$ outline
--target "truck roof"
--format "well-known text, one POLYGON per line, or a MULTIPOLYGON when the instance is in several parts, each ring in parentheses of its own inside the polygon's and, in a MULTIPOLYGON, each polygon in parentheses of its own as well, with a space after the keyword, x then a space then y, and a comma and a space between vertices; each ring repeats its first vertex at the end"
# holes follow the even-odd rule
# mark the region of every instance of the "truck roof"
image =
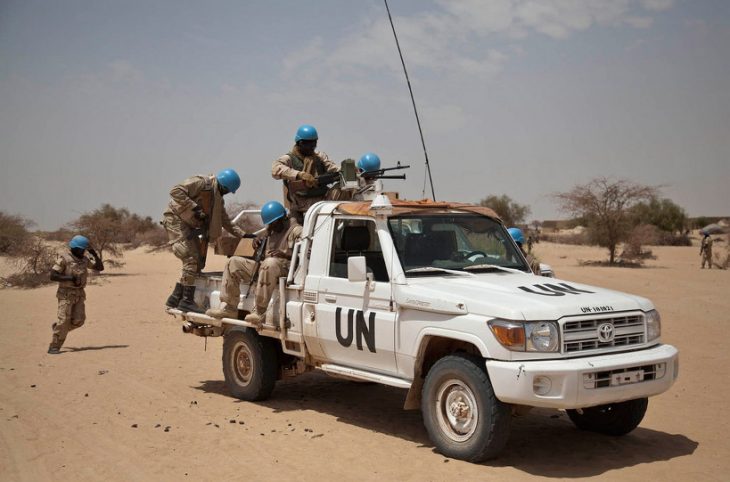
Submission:
MULTIPOLYGON (((399 215, 429 211, 434 213, 460 211, 480 214, 501 222, 501 220, 495 211, 490 208, 466 203, 450 202, 435 202, 427 199, 421 200, 410 200, 390 199, 393 208, 391 214, 397 216, 399 215)), ((343 202, 337 205, 333 211, 345 214, 375 217, 375 212, 370 209, 371 201, 364 201, 362 202, 343 202)))

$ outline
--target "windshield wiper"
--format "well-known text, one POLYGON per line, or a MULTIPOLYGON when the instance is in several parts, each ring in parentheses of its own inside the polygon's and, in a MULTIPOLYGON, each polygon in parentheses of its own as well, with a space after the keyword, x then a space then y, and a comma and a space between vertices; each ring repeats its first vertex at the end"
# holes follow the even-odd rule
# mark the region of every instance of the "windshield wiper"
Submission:
POLYGON ((504 271, 512 273, 518 273, 523 274, 526 272, 517 269, 491 264, 480 264, 476 265, 473 265, 462 268, 466 271, 486 269, 491 269, 504 271))
POLYGON ((405 271, 405 274, 416 273, 435 273, 442 272, 446 273, 459 275, 464 276, 476 276, 472 273, 467 273, 463 271, 460 271, 443 268, 426 266, 426 267, 413 268, 405 271))

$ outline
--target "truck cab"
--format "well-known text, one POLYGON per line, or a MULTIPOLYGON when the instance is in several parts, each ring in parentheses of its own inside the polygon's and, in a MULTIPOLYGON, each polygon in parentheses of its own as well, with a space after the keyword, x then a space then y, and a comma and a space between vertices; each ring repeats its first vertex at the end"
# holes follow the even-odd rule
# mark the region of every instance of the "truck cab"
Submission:
MULTIPOLYGON (((339 377, 380 383, 406 389, 404 405, 406 409, 421 409, 431 441, 444 455, 476 462, 496 457, 508 441, 510 417, 533 407, 564 409, 578 428, 616 435, 628 433, 641 423, 650 397, 668 390, 678 374, 678 351, 660 342, 661 320, 653 304, 645 298, 555 278, 534 275, 497 215, 491 209, 467 204, 393 200, 380 195, 371 201, 348 202, 322 201, 306 213, 302 236, 295 248, 290 270, 270 303, 264 326, 254 327, 243 320, 250 301, 241 300, 238 319, 214 319, 204 315, 167 310, 184 322, 184 331, 204 336, 224 336, 223 368, 227 384, 234 395, 245 400, 259 400, 270 396, 277 378, 315 369, 339 377)), ((218 302, 217 280, 206 278, 202 294, 211 306, 218 302)))

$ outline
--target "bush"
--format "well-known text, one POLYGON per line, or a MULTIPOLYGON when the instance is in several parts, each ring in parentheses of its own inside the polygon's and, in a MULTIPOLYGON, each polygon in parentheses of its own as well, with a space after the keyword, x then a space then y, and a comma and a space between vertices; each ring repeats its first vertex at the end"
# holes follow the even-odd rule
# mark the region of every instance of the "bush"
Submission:
POLYGON ((53 248, 48 245, 39 237, 33 237, 30 242, 24 243, 22 251, 18 253, 15 261, 19 268, 18 272, 11 275, 4 280, 9 285, 24 288, 32 288, 51 283, 50 276, 50 272, 55 262, 57 254, 53 248))
POLYGON ((32 236, 27 229, 35 223, 18 215, 10 215, 0 211, 0 254, 5 255, 14 256, 23 250, 24 245, 29 242, 32 236))

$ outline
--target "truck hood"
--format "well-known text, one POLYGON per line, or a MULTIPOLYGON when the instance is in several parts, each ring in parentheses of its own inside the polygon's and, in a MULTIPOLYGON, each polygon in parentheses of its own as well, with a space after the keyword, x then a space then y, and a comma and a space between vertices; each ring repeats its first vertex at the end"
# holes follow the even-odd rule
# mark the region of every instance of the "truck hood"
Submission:
POLYGON ((543 277, 525 273, 494 272, 478 274, 474 277, 460 276, 429 276, 408 278, 408 285, 398 285, 395 291, 396 301, 401 307, 447 314, 475 314, 514 320, 557 320, 564 316, 583 315, 638 310, 647 311, 655 308, 649 299, 616 291, 554 278, 543 277))

